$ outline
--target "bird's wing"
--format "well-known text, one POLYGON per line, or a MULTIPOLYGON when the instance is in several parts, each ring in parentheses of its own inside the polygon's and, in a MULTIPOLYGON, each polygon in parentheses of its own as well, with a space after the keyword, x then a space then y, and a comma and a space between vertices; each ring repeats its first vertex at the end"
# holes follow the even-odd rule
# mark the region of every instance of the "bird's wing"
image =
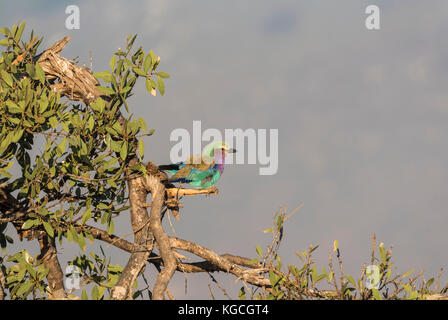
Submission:
POLYGON ((207 171, 215 167, 215 163, 214 162, 209 164, 209 163, 204 162, 201 158, 201 162, 197 164, 193 163, 190 163, 186 164, 175 173, 175 174, 171 177, 175 179, 184 178, 190 180, 201 180, 208 176, 211 172, 207 171))

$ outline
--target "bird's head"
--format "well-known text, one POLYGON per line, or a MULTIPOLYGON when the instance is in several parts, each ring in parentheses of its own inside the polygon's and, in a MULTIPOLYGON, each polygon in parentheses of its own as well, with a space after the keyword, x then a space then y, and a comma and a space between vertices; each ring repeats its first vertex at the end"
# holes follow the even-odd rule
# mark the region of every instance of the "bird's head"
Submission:
POLYGON ((211 144, 206 148, 204 154, 211 158, 212 158, 216 155, 214 154, 220 152, 218 153, 225 157, 227 154, 236 152, 236 149, 232 148, 230 148, 228 144, 224 142, 216 142, 211 144))

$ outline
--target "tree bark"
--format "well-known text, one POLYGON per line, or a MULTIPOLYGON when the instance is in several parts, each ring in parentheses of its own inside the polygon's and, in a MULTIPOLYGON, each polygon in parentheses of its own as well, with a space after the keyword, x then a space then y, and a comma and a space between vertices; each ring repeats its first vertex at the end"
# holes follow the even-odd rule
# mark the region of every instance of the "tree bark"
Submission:
POLYGON ((57 253, 54 239, 50 238, 45 236, 39 239, 39 244, 41 252, 38 258, 44 262, 44 266, 50 270, 47 276, 48 284, 48 296, 50 300, 55 300, 68 299, 68 297, 64 287, 64 275, 61 268, 57 257, 57 253))
POLYGON ((147 260, 152 249, 154 239, 150 231, 148 214, 146 208, 142 205, 146 202, 147 192, 145 187, 143 178, 136 178, 128 182, 130 202, 131 206, 130 210, 131 218, 131 223, 134 234, 134 245, 149 245, 148 250, 136 251, 132 252, 128 262, 123 271, 117 283, 112 290, 111 299, 118 300, 126 299, 131 293, 132 286, 147 260))
POLYGON ((164 205, 165 197, 165 186, 162 180, 166 180, 166 176, 158 171, 158 167, 151 163, 148 163, 147 166, 146 187, 151 192, 152 196, 151 212, 149 220, 149 224, 152 232, 157 242, 160 253, 164 263, 164 267, 159 274, 153 289, 152 296, 154 300, 163 300, 168 284, 174 273, 177 266, 177 262, 170 244, 170 241, 168 236, 163 229, 162 224, 162 206, 164 205))
POLYGON ((4 274, 2 269, 0 267, 0 300, 4 300, 5 296, 5 292, 6 282, 4 274))

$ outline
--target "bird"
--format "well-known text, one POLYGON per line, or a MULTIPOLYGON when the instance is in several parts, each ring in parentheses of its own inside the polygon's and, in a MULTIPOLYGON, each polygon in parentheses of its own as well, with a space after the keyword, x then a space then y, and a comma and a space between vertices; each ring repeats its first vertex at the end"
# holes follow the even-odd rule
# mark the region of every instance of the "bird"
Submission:
POLYGON ((201 155, 191 156, 185 161, 173 164, 165 165, 160 165, 159 169, 171 175, 168 181, 172 183, 185 183, 200 189, 206 189, 215 185, 223 173, 225 164, 225 158, 227 154, 236 152, 236 149, 230 147, 224 142, 215 142, 207 146, 201 155))

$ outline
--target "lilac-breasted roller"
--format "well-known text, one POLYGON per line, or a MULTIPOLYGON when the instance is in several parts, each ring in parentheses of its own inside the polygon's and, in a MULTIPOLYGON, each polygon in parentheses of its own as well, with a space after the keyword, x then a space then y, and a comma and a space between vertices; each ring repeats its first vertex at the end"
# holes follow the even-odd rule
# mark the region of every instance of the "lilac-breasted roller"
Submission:
POLYGON ((192 156, 186 161, 168 165, 163 165, 159 166, 159 169, 172 175, 169 180, 171 182, 180 182, 189 184, 200 189, 205 189, 214 185, 220 178, 224 170, 225 162, 225 158, 227 154, 236 152, 236 150, 230 147, 224 142, 217 142, 209 145, 201 155, 192 156))

